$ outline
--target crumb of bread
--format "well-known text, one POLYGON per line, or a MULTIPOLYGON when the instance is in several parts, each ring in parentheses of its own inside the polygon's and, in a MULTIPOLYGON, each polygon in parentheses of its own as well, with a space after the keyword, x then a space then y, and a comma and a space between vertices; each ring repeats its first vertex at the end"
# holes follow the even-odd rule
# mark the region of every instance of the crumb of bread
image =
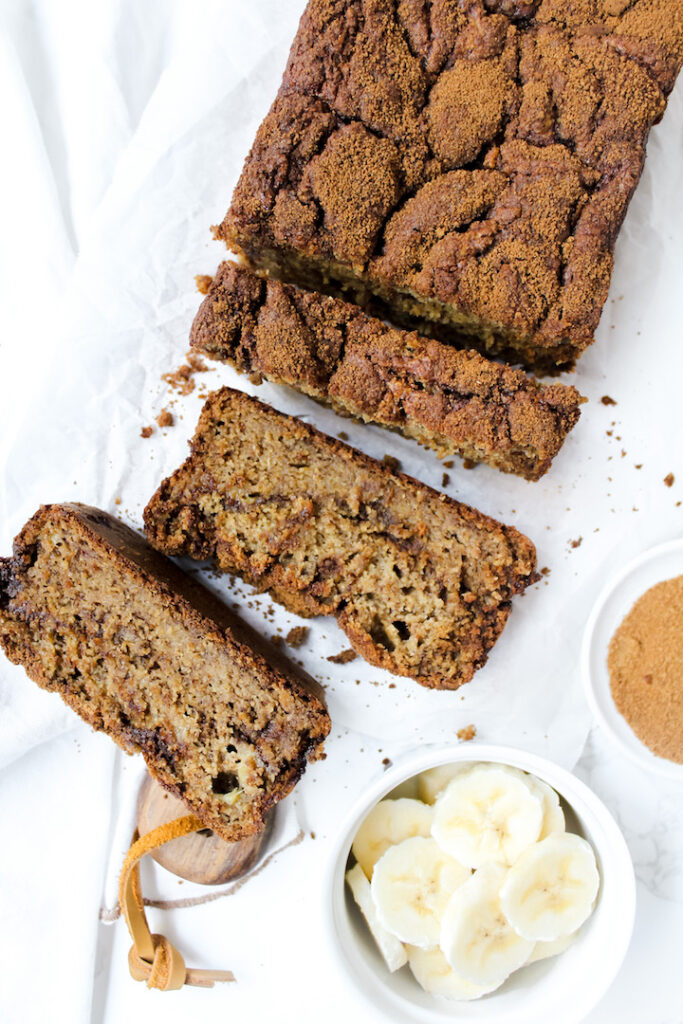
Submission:
POLYGON ((463 742, 470 741, 476 736, 476 728, 473 723, 458 730, 456 734, 458 739, 463 742))
POLYGON ((337 664, 346 664, 354 660, 358 657, 357 652, 350 648, 335 655, 328 656, 327 660, 332 663, 337 664))
POLYGON ((304 626, 298 626, 292 628, 287 634, 285 639, 287 644, 291 647, 296 648, 300 647, 307 640, 309 632, 309 628, 304 626))

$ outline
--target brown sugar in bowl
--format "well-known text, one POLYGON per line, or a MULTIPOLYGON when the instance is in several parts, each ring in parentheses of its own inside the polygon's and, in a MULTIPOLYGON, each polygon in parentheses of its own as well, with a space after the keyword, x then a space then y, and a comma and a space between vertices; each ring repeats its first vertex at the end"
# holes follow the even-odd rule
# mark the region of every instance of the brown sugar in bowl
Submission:
POLYGON ((658 756, 683 764, 683 575, 653 585, 638 599, 615 632, 609 645, 608 662, 611 690, 616 706, 640 739, 658 756))
POLYGON ((675 622, 683 621, 683 613, 676 614, 674 602, 679 603, 683 590, 683 539, 677 539, 650 549, 625 566, 609 580, 590 613, 584 635, 581 658, 581 666, 586 699, 597 722, 628 757, 644 769, 683 783, 683 759, 681 755, 680 728, 683 687, 676 679, 683 680, 683 654, 676 655, 677 642, 671 635, 675 622))

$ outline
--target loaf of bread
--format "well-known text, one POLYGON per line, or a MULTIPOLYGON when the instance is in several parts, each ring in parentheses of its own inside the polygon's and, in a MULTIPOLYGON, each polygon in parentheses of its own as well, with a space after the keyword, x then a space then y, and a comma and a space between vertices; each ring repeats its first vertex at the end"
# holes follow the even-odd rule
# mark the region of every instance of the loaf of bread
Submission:
POLYGON ((318 0, 308 0, 276 99, 257 132, 227 213, 215 234, 259 269, 310 288, 342 288, 362 304, 375 303, 388 318, 461 345, 464 332, 470 346, 544 372, 570 368, 593 339, 608 292, 616 238, 643 169, 648 132, 661 118, 683 60, 683 4, 678 0, 318 0))
POLYGON ((9 658, 43 688, 56 692, 90 725, 109 734, 127 753, 142 752, 151 774, 222 838, 232 842, 259 831, 268 810, 294 787, 308 761, 319 757, 331 724, 314 682, 264 643, 207 591, 153 549, 140 536, 104 512, 79 504, 43 505, 16 538, 12 558, 0 559, 0 644, 9 658))
POLYGON ((213 560, 220 571, 237 573, 299 615, 334 615, 355 649, 371 663, 435 688, 453 689, 466 682, 483 663, 507 621, 512 597, 536 579, 534 545, 523 535, 320 432, 237 391, 225 388, 212 394, 204 406, 188 460, 162 484, 143 513, 150 543, 165 553, 213 560))
POLYGON ((192 326, 191 345, 210 357, 231 363, 243 372, 289 386, 331 405, 339 412, 398 430, 445 456, 456 455, 534 480, 542 477, 580 416, 581 394, 573 387, 557 383, 541 385, 523 371, 497 363, 471 350, 462 350, 388 325, 349 302, 260 277, 247 268, 225 261, 219 268, 192 326))

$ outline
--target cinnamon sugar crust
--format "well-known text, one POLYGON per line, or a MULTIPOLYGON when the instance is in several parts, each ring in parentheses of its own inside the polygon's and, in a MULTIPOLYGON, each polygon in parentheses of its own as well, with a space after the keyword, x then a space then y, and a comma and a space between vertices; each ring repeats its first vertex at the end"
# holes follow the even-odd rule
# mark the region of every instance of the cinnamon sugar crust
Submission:
POLYGON ((683 59, 683 7, 668 0, 310 0, 300 24, 277 98, 261 126, 238 183, 230 210, 216 233, 259 268, 307 286, 348 289, 361 304, 379 303, 397 322, 417 324, 461 345, 463 331, 471 344, 541 370, 569 367, 592 340, 608 290, 616 236, 642 170, 649 128, 660 119, 683 59))
POLYGON ((521 371, 490 361, 473 350, 463 351, 390 326, 348 302, 299 289, 272 279, 263 279, 236 263, 226 262, 220 266, 195 319, 191 334, 191 347, 212 358, 231 363, 254 380, 264 378, 297 389, 347 415, 395 429, 446 455, 456 454, 535 481, 545 473, 580 415, 581 396, 575 388, 557 384, 542 386, 521 371))

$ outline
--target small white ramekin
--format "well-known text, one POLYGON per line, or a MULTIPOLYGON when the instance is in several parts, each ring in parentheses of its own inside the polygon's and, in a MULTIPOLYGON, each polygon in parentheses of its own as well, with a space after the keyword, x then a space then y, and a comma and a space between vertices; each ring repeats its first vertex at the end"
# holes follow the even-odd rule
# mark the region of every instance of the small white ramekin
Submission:
POLYGON ((446 1021, 471 1021, 480 1024, 578 1024, 598 1002, 614 980, 627 952, 633 928, 635 911, 635 876, 627 846, 611 814, 590 789, 569 772, 541 757, 516 749, 470 742, 456 747, 432 747, 404 756, 371 785, 345 819, 335 844, 325 879, 327 928, 336 958, 346 975, 367 1002, 375 1018, 391 1020, 396 1024, 442 1024, 446 1021), (463 762, 490 762, 508 764, 536 775, 556 790, 562 799, 568 830, 580 833, 591 843, 596 854, 601 881, 596 907, 572 946, 562 955, 533 964, 513 974, 498 991, 475 1001, 457 1002, 433 997, 420 988, 407 965, 393 975, 388 971, 346 886, 344 878, 353 838, 369 810, 405 780, 437 765, 463 762))
POLYGON ((677 539, 646 551, 629 563, 607 583, 591 612, 585 629, 581 657, 582 673, 586 697, 592 712, 601 727, 618 746, 622 752, 642 768, 683 784, 683 765, 655 755, 636 735, 617 708, 612 695, 607 662, 609 645, 612 636, 638 599, 650 588, 661 582, 683 574, 683 539, 677 539))

